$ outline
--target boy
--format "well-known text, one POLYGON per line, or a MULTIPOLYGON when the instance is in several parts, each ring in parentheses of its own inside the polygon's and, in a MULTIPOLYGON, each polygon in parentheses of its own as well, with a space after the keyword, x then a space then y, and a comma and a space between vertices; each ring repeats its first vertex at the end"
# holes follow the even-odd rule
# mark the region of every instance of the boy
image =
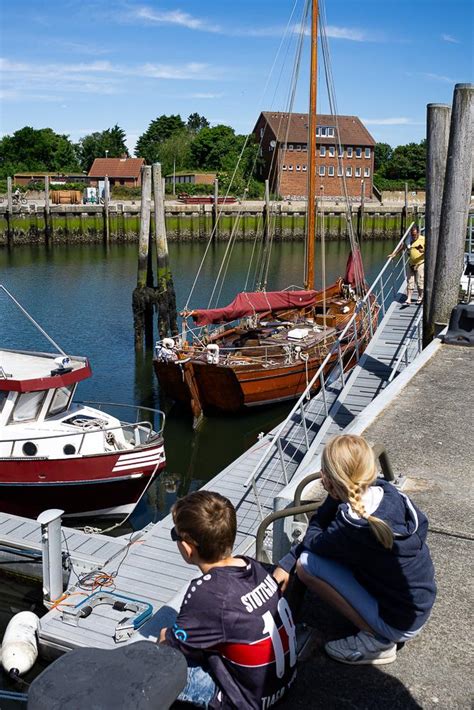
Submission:
POLYGON ((287 602, 282 598, 278 585, 261 564, 247 557, 232 557, 232 551, 236 534, 236 512, 230 501, 216 492, 197 491, 178 501, 172 509, 174 527, 170 533, 185 561, 198 566, 202 574, 189 585, 175 625, 161 632, 160 640, 182 651, 188 661, 188 684, 178 699, 203 707, 266 710, 279 700, 291 685, 295 677, 296 652, 295 629, 287 602))

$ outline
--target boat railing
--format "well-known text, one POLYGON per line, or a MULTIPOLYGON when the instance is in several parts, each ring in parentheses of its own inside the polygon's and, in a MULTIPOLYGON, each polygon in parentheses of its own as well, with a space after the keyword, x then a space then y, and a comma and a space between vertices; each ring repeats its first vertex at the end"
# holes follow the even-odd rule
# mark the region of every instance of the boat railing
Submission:
MULTIPOLYGON (((164 429, 166 417, 165 413, 161 410, 140 405, 110 402, 106 402, 87 400, 74 400, 74 403, 93 407, 105 412, 105 408, 115 408, 133 410, 136 412, 136 417, 135 424, 138 423, 142 412, 145 412, 154 417, 154 420, 156 416, 159 424, 147 422, 149 424, 153 426, 155 430, 154 433, 161 434, 164 429)), ((122 426, 129 426, 134 424, 124 421, 120 421, 122 426)))
MULTIPOLYGON (((322 416, 327 416, 338 393, 343 389, 353 367, 358 363, 363 351, 360 346, 372 339, 378 319, 384 317, 387 310, 406 280, 407 272, 407 261, 406 250, 402 250, 398 258, 389 257, 371 286, 357 305, 353 315, 330 348, 328 353, 314 375, 308 381, 304 391, 276 432, 268 441, 260 458, 244 485, 253 489, 261 519, 265 517, 264 506, 270 503, 283 483, 288 484, 297 467, 297 458, 308 451, 319 430, 322 416), (258 484, 264 473, 265 494, 260 494, 258 484), (310 399, 312 392, 319 390, 320 394, 316 401, 310 399), (306 416, 308 406, 312 406, 310 418, 306 416)), ((407 337, 421 349, 420 331, 416 328, 407 337)), ((412 227, 412 222, 393 251, 402 246, 412 227)), ((407 352, 408 344, 406 350, 401 349, 399 366, 407 352)))

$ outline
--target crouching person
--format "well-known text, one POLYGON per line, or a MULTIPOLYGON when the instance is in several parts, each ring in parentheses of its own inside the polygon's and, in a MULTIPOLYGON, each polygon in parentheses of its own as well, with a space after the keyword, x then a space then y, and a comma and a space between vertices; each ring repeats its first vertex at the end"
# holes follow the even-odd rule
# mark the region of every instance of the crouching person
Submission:
POLYGON ((190 582, 174 627, 161 631, 160 641, 175 647, 185 654, 188 664, 188 683, 178 699, 201 707, 267 710, 286 694, 295 679, 296 651, 295 629, 289 607, 274 579, 261 564, 248 557, 231 556, 236 534, 236 512, 230 501, 216 492, 199 491, 190 494, 176 503, 172 510, 174 525, 171 534, 184 560, 199 567, 201 575, 190 582))
POLYGON ((296 565, 296 573, 306 586, 340 612, 360 630, 358 634, 326 643, 325 650, 335 660, 349 664, 388 664, 396 659, 397 644, 411 640, 421 631, 430 614, 436 595, 433 566, 426 540, 428 525, 427 518, 406 495, 398 491, 393 484, 377 478, 375 459, 371 448, 361 436, 341 435, 329 441, 323 452, 321 478, 328 496, 311 520, 304 541, 282 560, 273 574, 284 588, 287 584, 289 570, 296 565))

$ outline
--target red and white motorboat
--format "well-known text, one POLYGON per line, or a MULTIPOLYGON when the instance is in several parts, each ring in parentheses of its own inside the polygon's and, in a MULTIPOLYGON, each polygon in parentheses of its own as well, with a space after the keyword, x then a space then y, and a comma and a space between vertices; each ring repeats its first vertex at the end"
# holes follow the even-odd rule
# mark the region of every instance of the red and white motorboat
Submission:
MULTIPOLYGON (((42 329, 39 329, 60 352, 52 354, 5 349, 0 349, 0 511, 31 517, 50 507, 64 510, 66 515, 117 515, 131 512, 151 481, 165 465, 163 435, 164 415, 157 410, 126 405, 74 402, 73 397, 78 383, 92 374, 87 358, 66 355, 42 329), (102 406, 135 409, 138 419, 133 423, 124 421, 103 411, 102 406), (142 410, 159 416, 160 430, 154 431, 149 421, 138 421, 142 410)), ((40 327, 1 284, 0 289, 5 292, 35 325, 40 327)))

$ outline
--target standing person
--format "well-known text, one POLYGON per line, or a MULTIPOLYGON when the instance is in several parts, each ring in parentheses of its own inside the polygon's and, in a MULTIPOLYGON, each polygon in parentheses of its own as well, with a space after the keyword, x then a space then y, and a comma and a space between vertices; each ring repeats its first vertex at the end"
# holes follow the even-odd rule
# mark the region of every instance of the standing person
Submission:
POLYGON ((330 440, 323 451, 321 477, 328 496, 311 520, 303 542, 283 559, 273 575, 285 587, 297 557, 296 574, 307 587, 338 610, 360 630, 356 635, 326 643, 325 649, 329 656, 338 661, 350 664, 388 664, 396 659, 397 643, 409 641, 419 633, 429 617, 436 595, 433 566, 426 540, 428 520, 406 495, 398 491, 393 484, 377 478, 375 459, 371 448, 361 436, 339 435, 330 440))
POLYGON ((248 557, 232 557, 232 551, 236 534, 236 512, 230 501, 218 493, 197 491, 179 500, 172 509, 174 524, 171 534, 184 560, 199 567, 202 575, 193 580, 189 586, 175 624, 170 628, 162 630, 159 640, 181 650, 188 661, 188 683, 178 700, 202 707, 250 710, 265 710, 273 705, 288 691, 296 675, 296 648, 295 629, 289 607, 274 579, 261 564, 248 557))
POLYGON ((405 240, 396 250, 389 254, 389 258, 393 258, 406 248, 409 253, 409 271, 407 285, 407 298, 406 303, 411 305, 415 282, 418 292, 418 304, 423 302, 424 282, 425 237, 419 233, 418 226, 413 225, 408 236, 405 240))

